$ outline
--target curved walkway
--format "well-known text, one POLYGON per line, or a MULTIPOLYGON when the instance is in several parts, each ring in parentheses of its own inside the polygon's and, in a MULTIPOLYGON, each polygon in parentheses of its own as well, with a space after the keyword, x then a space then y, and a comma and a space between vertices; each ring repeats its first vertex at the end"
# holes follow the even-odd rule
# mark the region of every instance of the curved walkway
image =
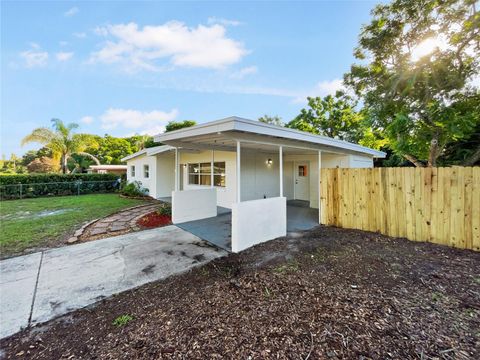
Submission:
POLYGON ((67 240, 67 243, 75 243, 78 241, 83 241, 96 240, 102 238, 125 234, 135 231, 141 230, 136 223, 139 218, 157 209, 161 202, 153 201, 147 204, 140 205, 126 209, 100 219, 97 219, 84 225, 79 229, 75 233, 71 238, 67 240))

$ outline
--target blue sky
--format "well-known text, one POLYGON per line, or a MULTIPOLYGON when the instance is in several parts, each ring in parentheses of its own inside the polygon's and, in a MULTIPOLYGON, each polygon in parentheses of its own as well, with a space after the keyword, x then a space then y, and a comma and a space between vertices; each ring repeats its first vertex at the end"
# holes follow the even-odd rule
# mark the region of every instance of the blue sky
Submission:
POLYGON ((59 118, 67 122, 79 122, 81 131, 102 135, 106 133, 116 136, 160 132, 169 120, 193 119, 200 123, 234 115, 254 119, 265 114, 281 116, 285 121, 293 118, 305 104, 305 96, 322 96, 334 91, 340 86, 342 76, 354 60, 352 54, 361 26, 369 21, 369 14, 376 1, 298 2, 145 2, 109 1, 99 2, 1 1, 1 153, 9 157, 12 152, 20 155, 37 145, 21 147, 20 140, 35 127, 50 126, 50 118, 59 118))

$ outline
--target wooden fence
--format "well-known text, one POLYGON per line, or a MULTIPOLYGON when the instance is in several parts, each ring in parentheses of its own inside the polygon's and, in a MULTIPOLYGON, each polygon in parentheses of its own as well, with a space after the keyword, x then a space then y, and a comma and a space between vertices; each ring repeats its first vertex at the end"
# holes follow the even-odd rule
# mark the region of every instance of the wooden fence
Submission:
POLYGON ((352 228, 376 232, 395 237, 403 237, 416 241, 426 241, 466 249, 480 250, 480 167, 454 167, 450 168, 384 168, 362 169, 321 169, 321 223, 346 228, 352 228))

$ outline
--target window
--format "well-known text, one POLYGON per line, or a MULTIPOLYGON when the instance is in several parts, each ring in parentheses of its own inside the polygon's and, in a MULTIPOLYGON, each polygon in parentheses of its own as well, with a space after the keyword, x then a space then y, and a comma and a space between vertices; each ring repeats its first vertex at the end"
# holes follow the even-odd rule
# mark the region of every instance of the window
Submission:
POLYGON ((299 165, 298 168, 298 175, 299 177, 303 177, 307 176, 307 166, 305 165, 299 165))
POLYGON ((135 177, 135 166, 131 166, 130 169, 130 171, 131 177, 135 177))
POLYGON ((149 178, 149 165, 145 165, 143 166, 144 174, 144 178, 149 178))
MULTIPOLYGON (((191 185, 198 185, 211 186, 211 173, 212 175, 211 163, 192 163, 188 165, 188 183, 191 185)), ((213 171, 214 177, 214 186, 225 187, 225 162, 215 162, 213 171)))

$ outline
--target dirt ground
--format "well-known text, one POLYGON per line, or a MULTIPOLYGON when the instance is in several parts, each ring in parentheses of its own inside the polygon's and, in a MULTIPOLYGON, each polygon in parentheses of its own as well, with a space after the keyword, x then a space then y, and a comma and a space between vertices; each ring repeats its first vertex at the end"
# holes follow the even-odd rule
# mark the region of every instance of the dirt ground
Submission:
POLYGON ((371 233, 333 228, 320 227, 301 236, 271 241, 238 254, 233 254, 179 276, 141 287, 106 300, 91 308, 78 311, 40 327, 28 330, 0 342, 5 358, 64 359, 266 359, 480 359, 480 253, 391 238, 371 233))

